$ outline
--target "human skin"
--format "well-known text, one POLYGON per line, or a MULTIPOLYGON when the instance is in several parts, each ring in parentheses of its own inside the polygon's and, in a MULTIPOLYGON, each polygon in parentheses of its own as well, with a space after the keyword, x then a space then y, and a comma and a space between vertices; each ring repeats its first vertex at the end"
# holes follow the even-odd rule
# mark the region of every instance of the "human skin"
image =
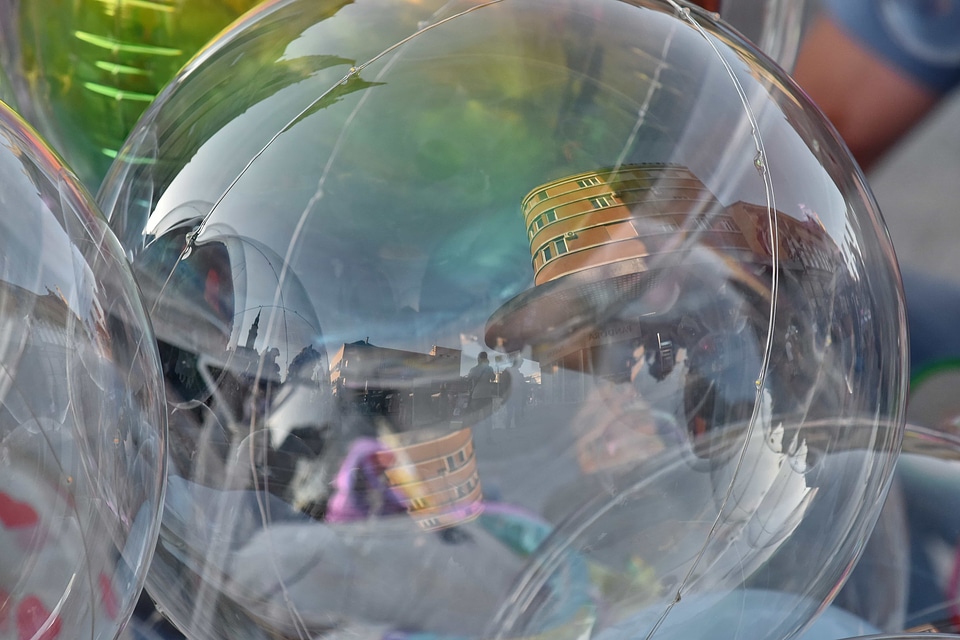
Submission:
POLYGON ((937 104, 941 96, 888 64, 859 43, 828 17, 820 16, 814 20, 802 45, 793 77, 821 109, 838 131, 861 166, 867 171, 937 104))

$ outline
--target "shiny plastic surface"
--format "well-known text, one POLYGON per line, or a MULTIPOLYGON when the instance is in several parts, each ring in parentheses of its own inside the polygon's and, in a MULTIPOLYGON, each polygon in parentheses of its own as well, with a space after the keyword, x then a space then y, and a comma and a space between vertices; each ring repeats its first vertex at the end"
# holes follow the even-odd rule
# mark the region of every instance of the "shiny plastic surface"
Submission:
POLYGON ((117 150, 142 113, 165 84, 212 37, 261 0, 154 0, 147 2, 105 2, 101 0, 1 0, 0 5, 0 60, 15 84, 15 93, 21 114, 32 123, 69 164, 92 192, 97 189, 117 150))
POLYGON ((164 484, 166 417, 159 359, 147 317, 123 251, 90 197, 26 123, 4 106, 0 106, 0 419, 0 638, 114 639, 133 611, 157 537, 164 484))
POLYGON ((149 109, 109 173, 99 199, 133 260, 160 342, 170 404, 172 465, 160 543, 147 586, 164 610, 193 638, 384 637, 505 638, 784 637, 804 626, 843 581, 878 516, 900 443, 905 389, 904 312, 892 249, 862 176, 817 112, 776 66, 705 12, 659 1, 335 2, 300 0, 270 5, 207 49, 149 109), (745 608, 768 611, 761 625, 740 617, 745 608))

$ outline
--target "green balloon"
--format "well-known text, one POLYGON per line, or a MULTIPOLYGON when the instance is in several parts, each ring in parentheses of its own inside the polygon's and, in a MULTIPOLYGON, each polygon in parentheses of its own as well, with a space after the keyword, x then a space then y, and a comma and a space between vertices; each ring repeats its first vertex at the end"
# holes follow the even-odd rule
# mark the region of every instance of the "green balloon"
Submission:
POLYGON ((147 0, 118 3, 95 0, 36 0, 17 2, 0 1, 0 36, 3 46, 4 66, 11 78, 20 111, 54 146, 90 189, 96 189, 130 130, 161 89, 176 75, 177 71, 215 35, 261 0, 147 0))

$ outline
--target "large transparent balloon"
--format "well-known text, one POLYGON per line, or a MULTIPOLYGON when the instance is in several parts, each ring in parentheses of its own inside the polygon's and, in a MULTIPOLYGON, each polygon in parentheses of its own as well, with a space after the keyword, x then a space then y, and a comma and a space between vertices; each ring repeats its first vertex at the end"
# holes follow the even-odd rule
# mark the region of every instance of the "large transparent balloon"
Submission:
POLYGON ((261 0, 157 0, 146 2, 106 2, 102 0, 0 0, 0 62, 10 74, 21 112, 65 158, 91 190, 97 189, 117 150, 147 105, 184 64, 214 35, 261 0))
POLYGON ((6 106, 0 105, 0 420, 0 639, 115 638, 133 612, 157 538, 164 485, 166 420, 161 372, 152 331, 123 251, 90 197, 31 129, 6 106))
POLYGON ((267 6, 205 51, 150 107, 109 173, 99 198, 134 263, 160 342, 171 420, 171 467, 159 548, 147 582, 151 594, 188 636, 208 638, 399 637, 497 638, 783 637, 802 628, 841 586, 879 514, 900 442, 905 388, 905 319, 893 251, 861 174, 823 119, 778 67, 707 12, 668 1, 524 0, 431 2, 290 0, 267 6))

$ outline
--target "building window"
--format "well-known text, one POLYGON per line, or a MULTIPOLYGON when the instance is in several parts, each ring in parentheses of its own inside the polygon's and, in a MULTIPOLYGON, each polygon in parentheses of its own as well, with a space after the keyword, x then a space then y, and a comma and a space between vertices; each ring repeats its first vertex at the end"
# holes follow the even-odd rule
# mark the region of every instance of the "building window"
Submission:
POLYGON ((538 195, 538 201, 542 201, 546 200, 548 196, 546 191, 540 191, 538 195))
POLYGON ((536 232, 542 229, 543 225, 542 216, 537 216, 530 224, 528 228, 528 233, 531 239, 532 239, 536 232))
POLYGON ((600 209, 608 207, 614 205, 613 199, 605 196, 595 198, 591 198, 590 202, 594 209, 600 209))
POLYGON ((738 230, 732 221, 726 218, 721 218, 717 223, 716 227, 718 230, 730 232, 735 232, 738 230))
POLYGON ((555 241, 555 245, 556 251, 558 256, 565 254, 568 250, 567 243, 565 238, 562 238, 555 241))
POLYGON ((660 223, 651 225, 650 228, 644 227, 638 227, 635 223, 634 227, 639 235, 643 235, 653 232, 668 233, 678 231, 680 226, 673 222, 662 222, 660 223))
POLYGON ((557 221, 557 216, 555 210, 552 209, 544 213, 547 223, 552 223, 557 221))
POLYGON ((582 188, 599 185, 601 182, 600 178, 596 176, 592 176, 578 181, 578 185, 582 188))
POLYGON ((545 247, 544 246, 543 252, 544 262, 548 262, 552 259, 553 255, 552 256, 552 251, 549 245, 545 247))

